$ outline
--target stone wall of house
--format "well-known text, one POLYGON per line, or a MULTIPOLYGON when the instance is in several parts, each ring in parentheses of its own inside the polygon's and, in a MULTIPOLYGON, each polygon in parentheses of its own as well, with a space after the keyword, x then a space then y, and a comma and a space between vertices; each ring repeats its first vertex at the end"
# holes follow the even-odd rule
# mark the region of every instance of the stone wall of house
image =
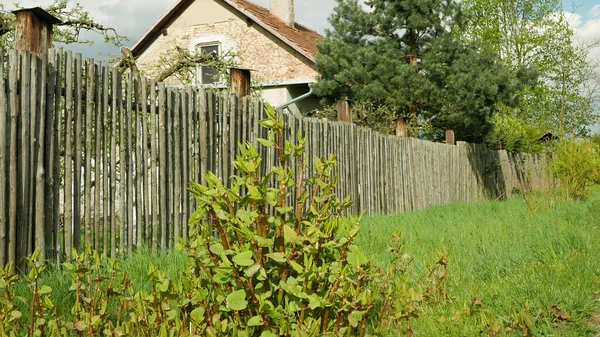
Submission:
MULTIPOLYGON (((278 83, 283 81, 304 80, 311 81, 316 78, 317 74, 313 63, 254 23, 248 24, 238 16, 234 16, 224 21, 208 24, 197 24, 189 26, 175 21, 167 30, 167 35, 161 35, 148 47, 138 59, 138 67, 150 76, 154 75, 158 72, 156 66, 162 56, 166 55, 177 46, 193 51, 198 43, 220 42, 221 47, 221 54, 231 52, 237 55, 236 61, 240 67, 252 69, 253 82, 264 83, 278 83)), ((170 79, 168 84, 179 84, 177 80, 170 79)))

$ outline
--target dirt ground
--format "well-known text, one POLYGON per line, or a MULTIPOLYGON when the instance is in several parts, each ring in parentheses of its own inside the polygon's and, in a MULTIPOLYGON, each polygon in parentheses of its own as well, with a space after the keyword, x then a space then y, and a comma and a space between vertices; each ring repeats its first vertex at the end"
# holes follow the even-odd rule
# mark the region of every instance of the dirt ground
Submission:
POLYGON ((596 313, 593 317, 591 321, 590 320, 590 325, 595 328, 598 332, 593 336, 596 337, 600 337, 600 313, 596 313))

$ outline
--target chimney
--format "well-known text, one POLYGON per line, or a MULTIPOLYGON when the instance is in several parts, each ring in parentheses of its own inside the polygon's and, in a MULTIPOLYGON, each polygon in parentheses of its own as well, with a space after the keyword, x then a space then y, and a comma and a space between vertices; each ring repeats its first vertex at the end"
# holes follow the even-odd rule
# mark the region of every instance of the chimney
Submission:
POLYGON ((270 0, 270 11, 274 14, 293 27, 295 22, 294 7, 294 0, 270 0))

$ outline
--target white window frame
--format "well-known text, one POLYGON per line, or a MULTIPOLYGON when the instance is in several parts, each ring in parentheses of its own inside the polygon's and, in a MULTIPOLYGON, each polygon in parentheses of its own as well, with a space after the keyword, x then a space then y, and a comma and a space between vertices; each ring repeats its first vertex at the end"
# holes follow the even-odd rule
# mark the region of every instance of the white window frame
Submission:
MULTIPOLYGON (((223 84, 223 78, 214 79, 214 81, 210 83, 203 83, 203 75, 202 68, 205 66, 198 66, 196 69, 196 74, 195 78, 196 84, 203 85, 214 86, 218 85, 223 84)), ((212 47, 217 46, 217 58, 222 57, 222 44, 218 41, 213 41, 211 42, 207 42, 196 44, 194 48, 194 53, 200 53, 202 47, 212 47)))

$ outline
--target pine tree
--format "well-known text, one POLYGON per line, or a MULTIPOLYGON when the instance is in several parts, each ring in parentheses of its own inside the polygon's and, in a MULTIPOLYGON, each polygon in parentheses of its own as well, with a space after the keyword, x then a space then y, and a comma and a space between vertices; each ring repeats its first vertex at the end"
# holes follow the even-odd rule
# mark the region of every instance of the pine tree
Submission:
POLYGON ((431 124, 434 128, 431 138, 438 138, 444 129, 454 128, 457 139, 479 142, 489 130, 489 122, 496 101, 503 100, 509 103, 512 86, 507 84, 506 69, 495 62, 498 58, 491 50, 481 49, 474 43, 467 44, 461 43, 459 38, 464 19, 459 5, 455 2, 442 0, 373 0, 365 2, 369 8, 362 7, 357 0, 338 0, 338 5, 330 19, 333 29, 326 32, 326 38, 319 46, 320 53, 317 57, 317 68, 321 74, 321 80, 314 86, 317 94, 331 100, 346 98, 354 100, 366 100, 392 107, 393 115, 383 117, 390 121, 407 116, 413 126, 431 124))

